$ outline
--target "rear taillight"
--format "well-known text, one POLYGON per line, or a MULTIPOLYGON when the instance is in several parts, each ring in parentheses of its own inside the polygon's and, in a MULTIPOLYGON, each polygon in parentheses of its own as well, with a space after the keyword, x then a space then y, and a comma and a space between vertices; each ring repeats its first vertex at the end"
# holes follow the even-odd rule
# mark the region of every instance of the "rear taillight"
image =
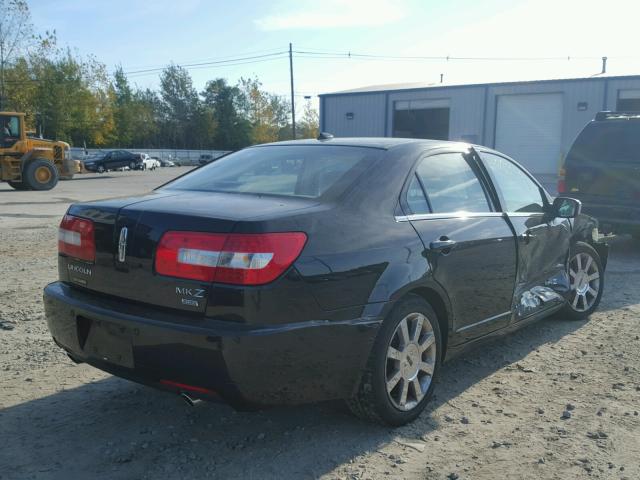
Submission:
POLYGON ((156 252, 155 267, 157 273, 175 277, 211 282, 246 285, 257 285, 269 283, 277 278, 286 271, 300 254, 306 242, 306 234, 299 232, 253 234, 221 234, 171 231, 164 234, 160 241, 156 252))
POLYGON ((59 253, 83 260, 93 262, 95 259, 95 247, 94 226, 91 220, 84 219, 70 215, 65 215, 61 222, 58 233, 58 249, 59 253))
POLYGON ((566 184, 565 179, 566 171, 564 167, 561 167, 559 171, 558 176, 557 189, 558 193, 566 193, 566 184))

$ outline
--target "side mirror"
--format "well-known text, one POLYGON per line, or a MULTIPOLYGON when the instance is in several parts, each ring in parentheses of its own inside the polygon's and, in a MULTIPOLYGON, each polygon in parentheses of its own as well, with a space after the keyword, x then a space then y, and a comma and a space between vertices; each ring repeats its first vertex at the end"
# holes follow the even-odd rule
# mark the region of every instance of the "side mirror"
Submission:
POLYGON ((576 218, 581 212, 582 203, 578 200, 573 198, 567 197, 556 197, 553 202, 552 207, 552 213, 555 218, 576 218))

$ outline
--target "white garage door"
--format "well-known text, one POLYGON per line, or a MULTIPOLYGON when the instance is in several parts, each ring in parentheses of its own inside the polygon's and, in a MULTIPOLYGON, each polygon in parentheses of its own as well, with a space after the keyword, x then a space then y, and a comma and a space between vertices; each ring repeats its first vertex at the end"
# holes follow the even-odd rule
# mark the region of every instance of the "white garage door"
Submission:
POLYGON ((562 94, 532 94, 528 95, 503 95, 498 97, 496 127, 495 148, 511 156, 534 174, 556 174, 559 167, 561 152, 563 104, 562 94))

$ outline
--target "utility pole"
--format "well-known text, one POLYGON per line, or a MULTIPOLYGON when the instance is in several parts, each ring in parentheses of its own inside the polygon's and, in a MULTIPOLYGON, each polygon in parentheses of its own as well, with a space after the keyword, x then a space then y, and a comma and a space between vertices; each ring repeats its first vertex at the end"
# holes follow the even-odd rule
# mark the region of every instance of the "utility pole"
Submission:
POLYGON ((5 69, 4 54, 2 54, 0 59, 0 111, 4 110, 5 83, 5 69))
POLYGON ((294 141, 296 138, 296 132, 295 109, 294 86, 293 63, 293 58, 292 43, 289 43, 289 53, 290 73, 291 95, 291 101, 292 123, 292 134, 294 141))

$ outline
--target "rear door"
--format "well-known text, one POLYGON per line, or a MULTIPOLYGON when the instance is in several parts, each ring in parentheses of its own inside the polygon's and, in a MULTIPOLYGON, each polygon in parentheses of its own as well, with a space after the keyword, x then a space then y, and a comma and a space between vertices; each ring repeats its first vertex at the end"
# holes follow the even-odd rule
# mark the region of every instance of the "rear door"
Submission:
POLYGON ((457 151, 428 155, 420 160, 409 181, 405 199, 409 219, 423 241, 426 256, 432 269, 433 278, 447 291, 453 309, 456 337, 464 341, 483 335, 510 323, 512 299, 516 270, 516 249, 514 235, 505 218, 493 208, 493 203, 475 162, 470 153, 457 151))
POLYGON ((517 320, 522 319, 541 310, 557 305, 565 300, 561 295, 569 291, 569 283, 566 266, 571 236, 571 226, 569 220, 549 217, 545 212, 548 201, 546 194, 532 177, 510 159, 492 152, 480 151, 482 162, 492 180, 498 195, 501 207, 513 227, 517 240, 518 262, 518 272, 514 295, 514 309, 517 313, 517 320))

